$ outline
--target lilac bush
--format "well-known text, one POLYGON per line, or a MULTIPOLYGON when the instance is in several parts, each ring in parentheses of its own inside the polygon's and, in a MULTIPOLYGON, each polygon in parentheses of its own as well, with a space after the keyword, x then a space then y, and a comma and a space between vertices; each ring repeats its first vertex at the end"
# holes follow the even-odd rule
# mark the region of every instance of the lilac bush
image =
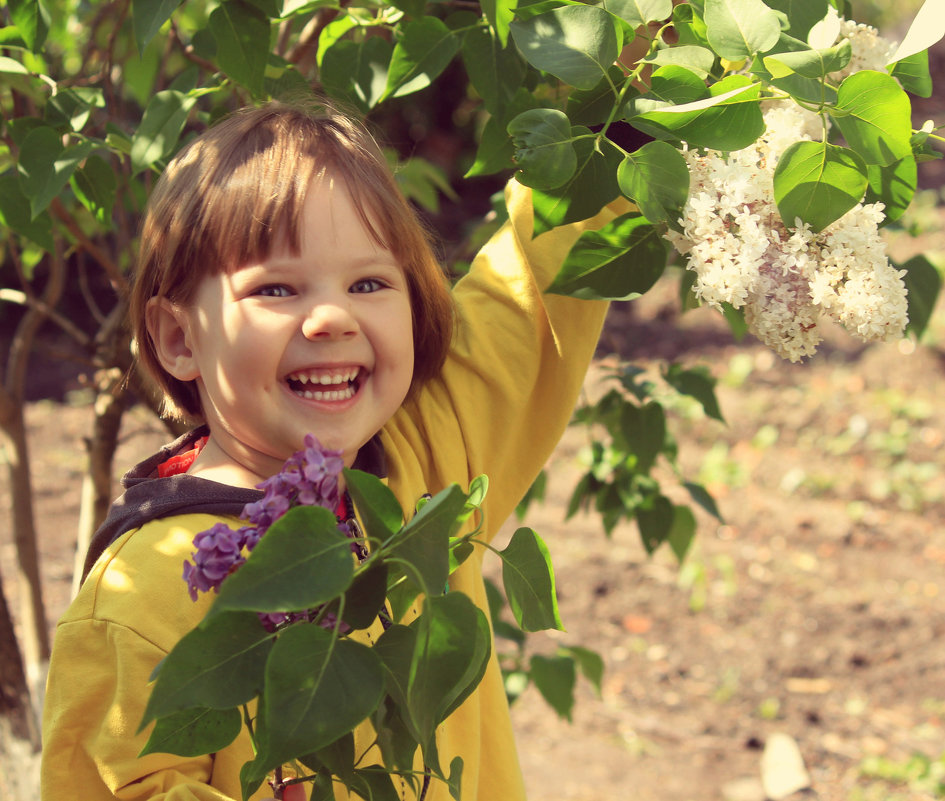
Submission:
MULTIPOLYGON (((241 565, 271 525, 294 506, 319 506, 337 513, 341 499, 339 477, 344 466, 340 451, 323 448, 315 437, 310 434, 305 437, 305 447, 288 458, 279 472, 256 486, 265 493, 259 501, 246 504, 240 516, 250 524, 234 530, 222 521, 195 536, 192 543, 196 549, 184 563, 183 576, 192 600, 196 601, 200 592, 218 591, 224 579, 241 565)), ((310 618, 314 611, 306 612, 261 614, 260 619, 270 629, 284 624, 310 618)), ((356 528, 342 523, 340 528, 349 536, 356 535, 356 528)), ((333 616, 327 614, 320 623, 334 625, 333 616)), ((360 543, 353 543, 351 547, 360 553, 360 543)))

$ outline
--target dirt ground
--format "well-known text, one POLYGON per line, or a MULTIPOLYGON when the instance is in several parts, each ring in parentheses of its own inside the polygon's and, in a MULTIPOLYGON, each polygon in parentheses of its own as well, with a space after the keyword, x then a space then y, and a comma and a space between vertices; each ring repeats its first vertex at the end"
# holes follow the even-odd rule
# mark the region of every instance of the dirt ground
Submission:
MULTIPOLYGON (((945 398, 945 312, 940 310, 928 343, 916 349, 905 343, 863 348, 842 334, 831 333, 820 355, 806 365, 785 364, 753 342, 736 343, 716 315, 703 310, 676 318, 669 288, 631 307, 615 307, 603 346, 644 365, 659 357, 708 365, 717 377, 725 425, 684 409, 672 418, 683 478, 704 482, 720 502, 724 524, 700 513, 697 541, 682 567, 665 550, 648 559, 632 526, 620 526, 609 539, 591 515, 564 521, 563 509, 580 468, 578 458, 586 433, 571 429, 554 457, 548 503, 531 509, 526 522, 545 536, 555 562, 566 634, 532 636, 532 648, 549 653, 560 645, 581 645, 599 651, 607 664, 600 698, 581 680, 572 724, 558 719, 532 687, 513 706, 526 782, 535 801, 761 801, 760 768, 764 746, 776 732, 790 735, 799 746, 811 786, 791 798, 900 801, 945 797, 945 398)), ((88 407, 39 401, 29 409, 48 614, 53 622, 68 602, 73 563, 72 540, 79 505, 82 441, 90 416, 88 407)), ((117 465, 123 470, 162 437, 158 424, 137 411, 129 416, 117 465)), ((0 569, 9 577, 13 555, 8 526, 0 526, 0 569)), ((940 231, 925 244, 942 252, 944 242, 940 231)), ((10 501, 0 485, 0 516, 10 501)), ((667 490, 677 480, 666 470, 667 490)))

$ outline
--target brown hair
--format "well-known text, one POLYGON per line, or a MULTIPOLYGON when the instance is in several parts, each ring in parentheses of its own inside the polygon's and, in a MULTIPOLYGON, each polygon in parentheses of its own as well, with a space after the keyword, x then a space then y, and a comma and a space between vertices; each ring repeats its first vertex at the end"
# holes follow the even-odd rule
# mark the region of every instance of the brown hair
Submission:
POLYGON ((445 359, 452 332, 452 303, 445 276, 433 253, 428 234, 398 188, 381 151, 365 127, 332 108, 274 102, 258 108, 247 108, 232 114, 193 141, 170 162, 153 190, 142 226, 139 258, 129 308, 140 363, 159 383, 165 394, 165 412, 173 416, 201 419, 202 412, 195 382, 175 379, 160 364, 146 324, 146 305, 157 296, 186 306, 202 278, 266 259, 276 243, 286 241, 294 253, 300 248, 300 218, 307 189, 314 177, 328 170, 345 183, 364 226, 379 245, 391 251, 405 272, 411 305, 415 359, 411 391, 438 373, 445 359))

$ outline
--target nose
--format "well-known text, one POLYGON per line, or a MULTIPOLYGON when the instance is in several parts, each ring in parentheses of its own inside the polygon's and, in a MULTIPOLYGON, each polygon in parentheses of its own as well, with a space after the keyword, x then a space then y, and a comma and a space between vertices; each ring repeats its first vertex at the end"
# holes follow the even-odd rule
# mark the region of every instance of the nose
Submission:
POLYGON ((302 332, 306 339, 313 340, 330 340, 350 338, 356 335, 360 331, 360 327, 351 309, 347 299, 327 299, 314 305, 302 323, 302 332))

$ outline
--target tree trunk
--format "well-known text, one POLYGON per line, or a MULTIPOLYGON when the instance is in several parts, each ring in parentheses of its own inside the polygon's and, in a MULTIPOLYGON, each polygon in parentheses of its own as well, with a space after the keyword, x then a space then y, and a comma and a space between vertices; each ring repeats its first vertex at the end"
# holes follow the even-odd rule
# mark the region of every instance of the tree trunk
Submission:
POLYGON ((40 734, 35 712, 31 705, 30 693, 12 620, 0 581, 0 799, 24 799, 36 797, 38 788, 37 771, 40 746, 40 734))
POLYGON ((20 594, 20 616, 22 623, 23 654, 30 682, 34 683, 40 680, 43 664, 49 659, 50 643, 41 587, 37 541, 33 507, 33 494, 23 405, 17 405, 10 417, 2 421, 2 431, 4 436, 12 510, 13 535, 17 557, 16 581, 20 594))
POLYGON ((74 596, 79 589, 85 557, 93 534, 105 519, 113 497, 113 465, 122 419, 130 400, 122 368, 101 371, 97 377, 97 396, 95 406, 95 418, 91 437, 86 442, 88 457, 88 466, 83 482, 72 591, 74 596))

